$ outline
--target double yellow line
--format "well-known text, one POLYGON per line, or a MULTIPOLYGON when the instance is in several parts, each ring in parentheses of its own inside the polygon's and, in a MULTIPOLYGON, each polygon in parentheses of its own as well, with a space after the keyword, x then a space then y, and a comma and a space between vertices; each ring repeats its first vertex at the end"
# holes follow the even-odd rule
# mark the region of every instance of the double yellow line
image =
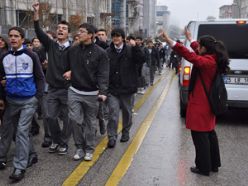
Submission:
POLYGON ((132 162, 134 157, 141 145, 143 141, 145 136, 151 125, 154 118, 155 118, 156 114, 160 108, 167 94, 173 78, 171 78, 169 82, 164 89, 160 97, 159 97, 149 113, 146 117, 132 141, 128 148, 124 154, 116 167, 109 178, 105 186, 113 186, 118 185, 124 175, 125 175, 129 168, 132 162))
MULTIPOLYGON (((92 161, 82 161, 76 168, 68 177, 65 181, 64 180, 63 186, 71 186, 78 185, 81 180, 87 173, 92 166, 96 163, 100 156, 105 150, 107 145, 108 139, 106 135, 100 142, 97 146, 94 153, 92 161)), ((142 98, 138 100, 134 107, 135 111, 139 110, 149 96, 152 92, 157 86, 161 79, 159 79, 154 85, 154 86, 148 88, 145 94, 142 98)), ((121 168, 118 168, 120 163, 119 163, 110 177, 106 185, 115 185, 119 182, 121 178, 120 176, 116 176, 116 172, 119 175, 121 171, 118 170, 121 168)), ((145 132, 139 145, 137 143, 130 149, 137 149, 136 152, 135 150, 131 150, 131 152, 127 153, 127 157, 131 154, 135 154, 138 149, 137 148, 138 147, 140 146, 141 142, 142 142, 146 132, 149 128, 149 126, 146 130, 142 129, 142 132, 145 132)), ((129 147, 134 145, 132 145, 136 138, 140 138, 141 137, 139 133, 140 129, 139 129, 138 133, 135 137, 133 141, 130 145, 129 147), (139 137, 136 136, 138 135, 139 137)), ((121 130, 121 127, 118 127, 118 132, 122 131, 121 130)), ((124 157, 126 153, 125 153, 121 161, 125 161, 124 157)), ((152 111, 151 113, 154 113, 154 117, 156 112, 152 111)), ((127 170, 131 163, 130 161, 128 168, 127 166, 127 170)), ((150 114, 146 117, 151 117, 150 114)), ((125 174, 124 171, 122 176, 125 174)), ((154 110, 154 108, 151 109, 154 110)), ((119 125, 120 126, 121 122, 119 125)))

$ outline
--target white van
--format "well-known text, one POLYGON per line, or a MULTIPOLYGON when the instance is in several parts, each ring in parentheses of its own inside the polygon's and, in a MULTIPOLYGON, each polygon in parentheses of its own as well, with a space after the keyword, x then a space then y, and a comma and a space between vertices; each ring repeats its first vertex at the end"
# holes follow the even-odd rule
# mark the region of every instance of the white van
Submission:
MULTIPOLYGON (((188 28, 192 34, 193 40, 198 40, 201 36, 206 35, 210 35, 214 36, 218 40, 222 40, 227 48, 230 60, 230 71, 224 78, 225 84, 227 89, 228 97, 228 103, 229 107, 244 108, 248 108, 248 19, 244 20, 226 20, 204 21, 192 21, 188 24, 188 28)), ((192 64, 187 61, 183 58, 181 65, 181 69, 179 77, 180 101, 180 113, 181 117, 185 116, 188 97, 188 89, 191 72, 192 68, 192 64)), ((187 41, 185 41, 185 46, 190 48, 190 43, 187 41)))

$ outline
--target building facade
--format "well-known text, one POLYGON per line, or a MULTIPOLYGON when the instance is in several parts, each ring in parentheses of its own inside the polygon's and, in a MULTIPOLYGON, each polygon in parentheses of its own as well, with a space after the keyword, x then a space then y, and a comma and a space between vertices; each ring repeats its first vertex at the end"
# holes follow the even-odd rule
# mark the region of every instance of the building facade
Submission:
POLYGON ((248 18, 248 0, 234 0, 232 5, 224 5, 220 7, 219 12, 219 18, 248 18))
POLYGON ((168 28, 168 25, 170 13, 168 10, 168 7, 166 6, 156 6, 156 30, 157 32, 162 29, 165 30, 169 29, 168 28))
POLYGON ((143 0, 127 0, 128 9, 127 10, 128 14, 127 12, 128 18, 127 16, 128 22, 128 28, 127 33, 137 35, 143 36, 143 6, 144 8, 143 0))
MULTIPOLYGON (((82 22, 88 22, 93 24, 98 27, 111 28, 111 12, 112 0, 50 0, 40 0, 40 19, 41 23, 44 28, 54 30, 56 26, 59 21, 64 20, 71 22, 72 27, 76 29, 82 22)), ((24 28, 27 30, 32 30, 33 26, 33 12, 32 8, 33 0, 0 0, 0 13, 1 17, 0 22, 1 27, 4 28, 16 25, 24 28)))
POLYGON ((126 7, 127 9, 127 4, 126 0, 112 0, 112 27, 115 28, 123 28, 126 32, 127 30, 127 11, 126 7))
POLYGON ((144 0, 143 16, 144 16, 143 22, 144 32, 144 36, 147 37, 154 37, 156 34, 156 11, 155 13, 156 5, 156 0, 144 0))

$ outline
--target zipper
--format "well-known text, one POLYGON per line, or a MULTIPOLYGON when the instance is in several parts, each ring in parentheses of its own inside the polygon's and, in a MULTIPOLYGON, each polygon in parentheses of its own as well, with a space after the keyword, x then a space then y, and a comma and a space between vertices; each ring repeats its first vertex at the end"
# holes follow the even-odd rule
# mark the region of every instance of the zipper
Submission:
POLYGON ((15 73, 17 79, 17 56, 15 56, 15 69, 16 75, 15 73))

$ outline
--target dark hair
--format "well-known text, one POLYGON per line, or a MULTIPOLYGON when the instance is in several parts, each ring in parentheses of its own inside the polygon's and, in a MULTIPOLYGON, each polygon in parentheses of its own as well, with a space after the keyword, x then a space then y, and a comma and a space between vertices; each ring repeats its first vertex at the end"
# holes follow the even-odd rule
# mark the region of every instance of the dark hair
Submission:
POLYGON ((8 36, 9 34, 12 30, 18 31, 22 39, 23 38, 25 37, 25 33, 23 29, 20 27, 15 26, 15 27, 10 28, 8 32, 8 36))
POLYGON ((68 27, 68 32, 70 32, 70 25, 67 21, 63 20, 59 22, 58 25, 61 24, 69 26, 68 27))
POLYGON ((30 40, 26 38, 26 40, 25 38, 23 43, 24 45, 31 44, 32 44, 30 40))
POLYGON ((216 39, 212 36, 206 35, 201 37, 199 43, 200 45, 205 47, 206 49, 206 54, 215 54, 217 58, 217 63, 218 71, 221 73, 225 73, 230 69, 229 66, 229 59, 227 50, 223 42, 221 41, 216 41, 216 39))
POLYGON ((114 28, 111 33, 111 37, 116 36, 121 36, 123 40, 124 38, 125 40, 125 33, 123 29, 119 28, 114 28))
POLYGON ((33 43, 35 39, 40 40, 36 37, 33 37, 35 38, 32 38, 31 43, 33 43))
POLYGON ((146 42, 146 44, 152 43, 153 45, 153 41, 150 39, 149 38, 146 42))
POLYGON ((0 40, 1 38, 2 40, 3 41, 5 45, 4 45, 3 49, 8 50, 8 44, 9 46, 8 41, 8 39, 6 37, 2 36, 0 36, 0 40))
POLYGON ((132 35, 128 35, 130 36, 127 36, 126 40, 135 40, 135 37, 132 35))
POLYGON ((142 36, 137 36, 136 39, 143 40, 142 36))
POLYGON ((107 33, 106 29, 101 28, 97 30, 97 32, 101 32, 99 31, 104 32, 107 34, 107 33))
POLYGON ((89 33, 94 35, 95 34, 97 29, 96 28, 96 27, 91 24, 87 23, 84 23, 80 25, 79 28, 85 28, 88 32, 89 33))

